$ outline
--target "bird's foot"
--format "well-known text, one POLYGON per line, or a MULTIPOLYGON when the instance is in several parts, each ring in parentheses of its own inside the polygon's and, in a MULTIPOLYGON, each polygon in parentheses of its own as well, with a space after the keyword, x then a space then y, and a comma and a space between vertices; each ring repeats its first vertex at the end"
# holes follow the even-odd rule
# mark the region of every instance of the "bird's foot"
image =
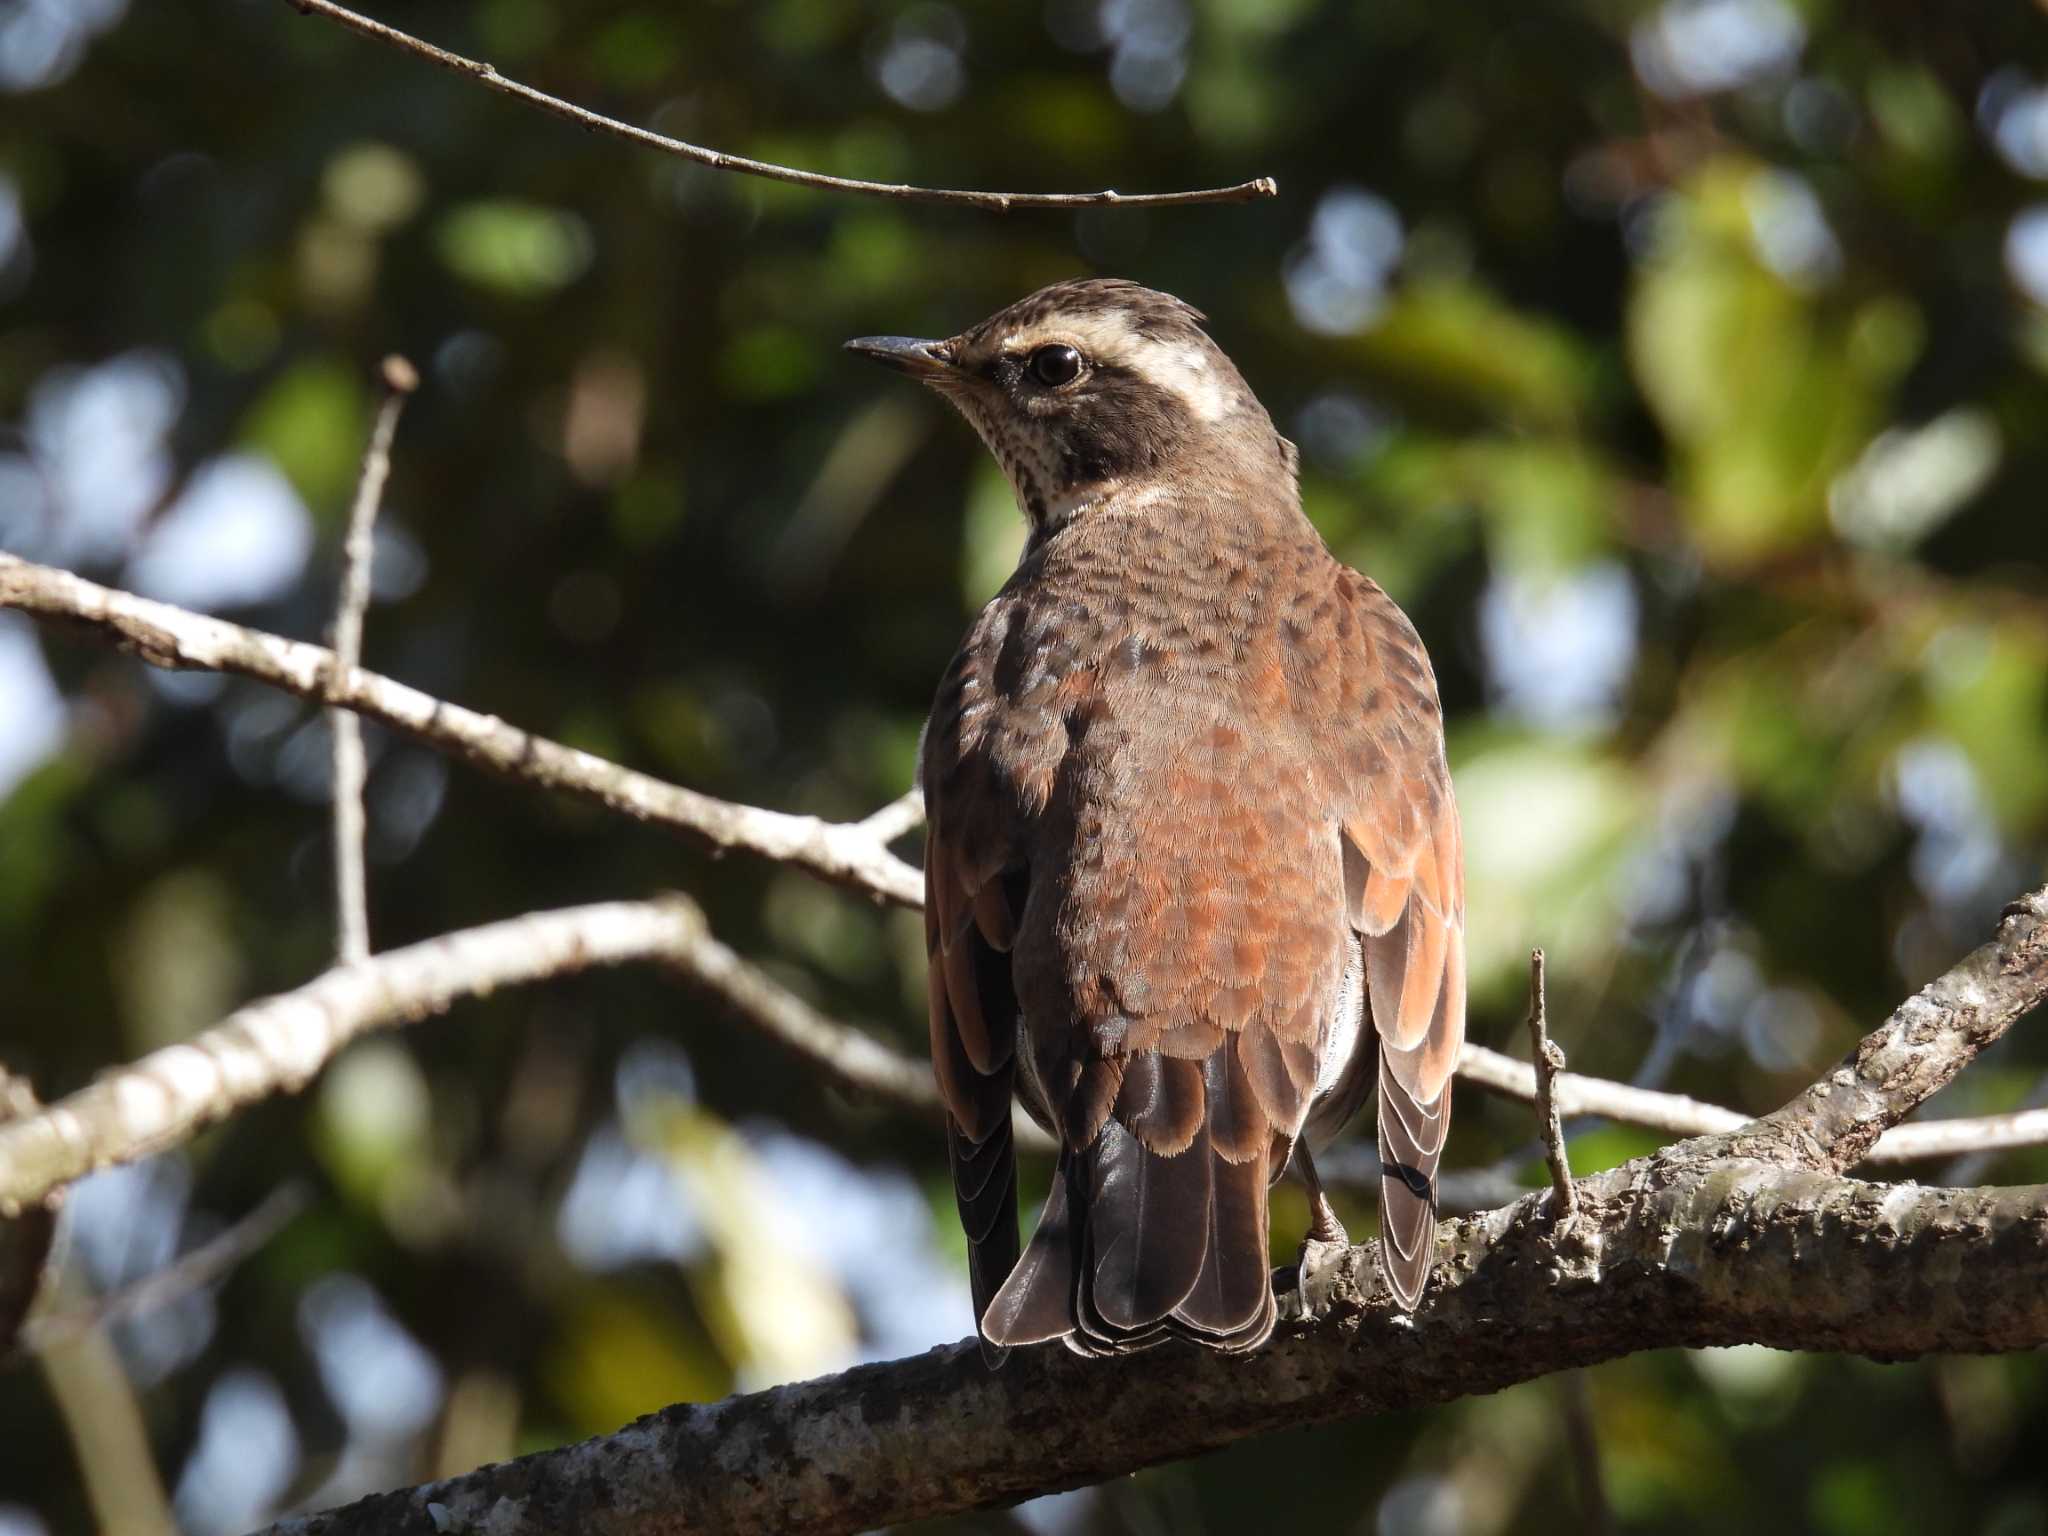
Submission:
POLYGON ((1349 1247, 1348 1233, 1322 1189, 1316 1189, 1311 1196, 1311 1223, 1303 1241, 1304 1253, 1310 1244, 1334 1244, 1349 1247))
POLYGON ((1301 1320, 1313 1322, 1326 1313, 1346 1267, 1352 1249, 1340 1224, 1334 1240, 1318 1237, 1314 1229, 1304 1238, 1294 1271, 1293 1308, 1301 1320))
POLYGON ((1302 1242, 1295 1270, 1295 1295, 1303 1320, 1314 1320, 1326 1310, 1350 1247, 1348 1234, 1324 1192, 1317 1187, 1311 1194, 1311 1222, 1302 1242))

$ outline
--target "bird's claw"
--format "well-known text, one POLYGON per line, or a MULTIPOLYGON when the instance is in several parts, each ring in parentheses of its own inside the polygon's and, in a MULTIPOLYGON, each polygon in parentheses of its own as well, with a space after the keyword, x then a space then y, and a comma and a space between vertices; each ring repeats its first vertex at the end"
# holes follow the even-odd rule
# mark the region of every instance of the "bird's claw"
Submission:
POLYGON ((1349 1242, 1340 1224, 1334 1238, 1320 1237, 1313 1230, 1303 1241, 1296 1267, 1295 1294, 1303 1321, 1314 1321, 1327 1311, 1350 1252, 1349 1242))

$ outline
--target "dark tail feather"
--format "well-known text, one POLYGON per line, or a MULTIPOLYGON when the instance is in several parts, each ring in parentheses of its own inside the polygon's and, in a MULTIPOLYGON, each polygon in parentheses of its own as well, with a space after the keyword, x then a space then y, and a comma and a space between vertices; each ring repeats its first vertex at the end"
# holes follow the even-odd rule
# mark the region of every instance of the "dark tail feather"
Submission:
POLYGON ((1383 1265, 1397 1304, 1411 1312, 1418 1304, 1432 1267, 1436 1216, 1436 1174, 1449 1122, 1451 1086, 1448 1080, 1435 1101, 1422 1104, 1403 1084, 1386 1047, 1381 1047, 1378 1092, 1378 1141, 1382 1167, 1381 1200, 1383 1265))
POLYGON ((1200 1277, 1174 1316, 1196 1338, 1227 1353, 1254 1349, 1264 1343, 1274 1327, 1275 1310, 1268 1251, 1268 1163, 1263 1154, 1237 1164, 1216 1156, 1212 1169, 1213 1191, 1207 1252, 1200 1277))
MULTIPOLYGON (((1006 1114, 983 1142, 976 1144, 955 1125, 949 1125, 949 1148, 959 1213, 969 1246, 970 1281, 977 1318, 981 1317, 1016 1265, 1018 1256, 1018 1209, 1013 1133, 1006 1114)), ((1002 1347, 983 1332, 981 1353, 991 1370, 1000 1366, 1005 1356, 1002 1347)))
POLYGON ((1069 1212, 1067 1158, 1063 1156, 1055 1171, 1051 1191, 1026 1252, 986 1304, 981 1299, 979 1274, 976 1278, 976 1298, 985 1355, 992 1347, 999 1354, 1008 1347, 1042 1343, 1065 1337, 1074 1329, 1075 1264, 1069 1212))
POLYGON ((1225 1351, 1247 1351, 1266 1341, 1275 1321, 1267 1245, 1267 1169, 1264 1155, 1234 1164, 1213 1153, 1205 1126, 1186 1149, 1174 1154, 1153 1153, 1113 1117, 1087 1149, 1064 1156, 1044 1212, 1020 1263, 983 1314, 983 1337, 1000 1346, 1016 1346, 1062 1338, 1078 1352, 1094 1355, 1127 1354, 1177 1334, 1225 1351))

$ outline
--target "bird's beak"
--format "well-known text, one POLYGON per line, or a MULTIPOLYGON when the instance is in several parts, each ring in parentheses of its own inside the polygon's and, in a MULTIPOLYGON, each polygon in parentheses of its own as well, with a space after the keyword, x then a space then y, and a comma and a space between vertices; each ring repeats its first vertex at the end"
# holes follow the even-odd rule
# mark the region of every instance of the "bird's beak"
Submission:
POLYGON ((896 336, 876 336, 849 340, 844 344, 846 349, 918 378, 929 380, 950 371, 952 360, 943 342, 896 336))

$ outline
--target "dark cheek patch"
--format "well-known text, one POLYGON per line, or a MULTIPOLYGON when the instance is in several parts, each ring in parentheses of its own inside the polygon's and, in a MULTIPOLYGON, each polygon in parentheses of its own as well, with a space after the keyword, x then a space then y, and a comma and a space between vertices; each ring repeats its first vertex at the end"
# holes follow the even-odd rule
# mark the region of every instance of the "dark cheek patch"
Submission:
POLYGON ((1095 387, 1069 409, 1055 434, 1063 481, 1072 484, 1149 472, 1167 460, 1193 427, 1188 408, 1179 397, 1126 370, 1106 366, 1097 370, 1095 387))
POLYGON ((980 369, 1001 391, 963 404, 1017 494, 1021 506, 1034 525, 1042 524, 1053 501, 1079 488, 1100 481, 1148 474, 1170 460, 1195 425, 1183 398, 1114 363, 1093 365, 1080 388, 1052 392, 1025 386, 1015 360, 998 357, 980 369))

